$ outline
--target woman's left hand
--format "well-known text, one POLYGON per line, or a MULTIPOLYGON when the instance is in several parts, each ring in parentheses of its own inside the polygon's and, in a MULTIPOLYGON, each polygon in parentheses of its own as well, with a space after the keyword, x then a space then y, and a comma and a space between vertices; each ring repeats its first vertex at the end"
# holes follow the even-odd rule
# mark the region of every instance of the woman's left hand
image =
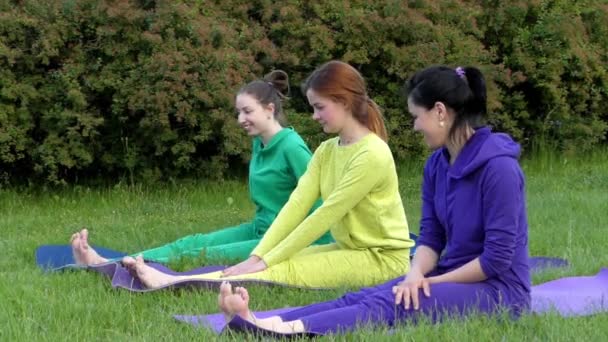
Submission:
POLYGON ((228 275, 223 275, 224 277, 227 276, 238 276, 238 275, 254 273, 260 272, 265 270, 268 268, 264 261, 262 260, 261 260, 257 262, 249 265, 245 265, 239 269, 235 270, 228 275))
POLYGON ((419 271, 412 269, 405 278, 405 279, 393 287, 393 293, 395 296, 395 304, 399 306, 402 302, 404 307, 408 311, 411 305, 414 310, 418 310, 420 307, 419 291, 421 290, 427 298, 431 295, 430 285, 434 279, 432 278, 427 278, 419 271))

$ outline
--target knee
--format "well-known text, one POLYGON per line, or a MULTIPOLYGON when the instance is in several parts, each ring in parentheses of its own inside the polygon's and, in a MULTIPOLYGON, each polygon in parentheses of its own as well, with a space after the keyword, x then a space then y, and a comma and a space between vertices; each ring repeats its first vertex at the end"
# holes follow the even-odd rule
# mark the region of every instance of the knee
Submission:
POLYGON ((357 303, 364 297, 362 296, 361 296, 360 292, 349 292, 342 296, 338 299, 339 303, 345 306, 358 304, 357 303))
POLYGON ((394 316, 395 310, 395 297, 392 291, 377 291, 365 297, 360 303, 365 309, 369 311, 381 313, 383 315, 389 312, 391 316, 394 316))
POLYGON ((375 293, 368 296, 357 304, 358 310, 358 315, 357 320, 362 324, 381 322, 389 326, 393 325, 399 313, 399 309, 395 306, 393 292, 387 292, 385 293, 375 293))
POLYGON ((363 288, 355 292, 351 292, 347 293, 339 298, 340 302, 346 305, 353 305, 357 304, 361 301, 370 296, 375 292, 373 288, 363 288))

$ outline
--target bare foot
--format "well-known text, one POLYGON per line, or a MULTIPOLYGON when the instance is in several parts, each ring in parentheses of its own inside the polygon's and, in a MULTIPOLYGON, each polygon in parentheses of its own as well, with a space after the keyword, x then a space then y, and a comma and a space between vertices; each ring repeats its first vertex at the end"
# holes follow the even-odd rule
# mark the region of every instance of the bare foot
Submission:
POLYGON ((218 295, 218 306, 222 312, 226 314, 226 316, 230 316, 226 313, 227 309, 225 305, 224 304, 224 299, 230 295, 232 294, 232 289, 231 284, 225 281, 221 283, 220 287, 220 291, 218 295))
POLYGON ((227 321, 231 319, 235 314, 243 319, 263 329, 281 333, 296 333, 305 331, 302 321, 284 322, 278 315, 263 319, 257 319, 252 313, 249 308, 249 295, 247 290, 242 287, 237 287, 233 293, 231 284, 224 281, 220 287, 220 293, 218 296, 218 306, 225 316, 227 321))
POLYGON ((93 265, 107 262, 109 260, 102 257, 89 245, 88 240, 88 231, 86 228, 72 235, 70 243, 72 248, 73 255, 77 265, 93 265))
POLYGON ((220 293, 218 296, 218 305, 224 314, 229 318, 233 317, 235 314, 247 320, 254 318, 250 312, 248 305, 249 303, 249 295, 247 290, 241 287, 237 287, 235 293, 233 293, 232 285, 228 282, 223 282, 220 287, 220 293))
POLYGON ((143 257, 139 254, 134 260, 135 262, 133 263, 132 257, 127 257, 123 258, 123 264, 128 268, 134 270, 137 276, 146 288, 153 289, 162 287, 173 283, 179 280, 180 277, 167 274, 157 270, 145 264, 143 257))
POLYGON ((135 270, 136 260, 136 259, 130 256, 124 256, 121 261, 122 263, 126 268, 131 270, 135 270))

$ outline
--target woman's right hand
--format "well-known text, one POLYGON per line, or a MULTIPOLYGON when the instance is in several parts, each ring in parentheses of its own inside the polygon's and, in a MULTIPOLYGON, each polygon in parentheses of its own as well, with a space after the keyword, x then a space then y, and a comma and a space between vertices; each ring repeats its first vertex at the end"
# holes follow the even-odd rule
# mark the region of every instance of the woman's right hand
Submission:
POLYGON ((263 260, 260 257, 253 255, 246 260, 238 264, 233 266, 226 269, 222 272, 223 277, 232 276, 230 275, 242 274, 245 269, 249 269, 252 266, 263 260))
POLYGON ((398 305, 403 302, 404 307, 407 311, 412 303, 412 305, 414 310, 418 310, 420 306, 419 293, 419 289, 422 289, 427 298, 431 296, 429 279, 424 276, 419 270, 410 270, 403 281, 401 281, 398 285, 393 287, 393 292, 395 295, 395 304, 398 305))

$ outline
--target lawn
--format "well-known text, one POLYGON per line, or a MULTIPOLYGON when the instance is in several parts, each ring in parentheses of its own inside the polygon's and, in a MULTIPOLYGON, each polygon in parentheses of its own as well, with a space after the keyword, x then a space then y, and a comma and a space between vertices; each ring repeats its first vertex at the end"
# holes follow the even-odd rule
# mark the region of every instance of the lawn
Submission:
MULTIPOLYGON (((195 339, 205 341, 220 339, 208 331, 196 329, 173 320, 171 314, 203 314, 216 312, 216 293, 204 291, 159 292, 142 295, 111 289, 108 281, 93 273, 75 272, 44 274, 35 267, 33 257, 35 246, 45 243, 66 243, 71 233, 83 226, 90 227, 92 242, 112 248, 132 252, 173 240, 184 235, 236 224, 250 218, 254 208, 248 200, 245 181, 230 181, 219 184, 202 181, 152 187, 119 185, 105 188, 70 187, 58 190, 0 189, 0 246, 3 256, 0 260, 0 341, 95 340, 138 341, 195 339)), ((567 275, 595 274, 601 267, 608 267, 608 152, 599 152, 590 156, 570 158, 556 158, 546 155, 523 162, 527 183, 531 254, 565 257, 573 264, 570 268, 546 271, 533 277, 534 284, 567 275)), ((362 330, 347 336, 327 337, 322 340, 441 340, 599 340, 608 340, 608 314, 568 319, 550 314, 542 316, 526 316, 516 322, 478 317, 436 325, 401 326, 390 336, 383 330, 362 330)), ((274 288, 253 288, 251 289, 254 309, 268 309, 286 305, 301 305, 335 297, 344 290, 319 292, 274 288)), ((417 232, 421 164, 400 166, 401 190, 411 230, 417 232)), ((226 334, 221 339, 242 341, 243 335, 226 334)))

